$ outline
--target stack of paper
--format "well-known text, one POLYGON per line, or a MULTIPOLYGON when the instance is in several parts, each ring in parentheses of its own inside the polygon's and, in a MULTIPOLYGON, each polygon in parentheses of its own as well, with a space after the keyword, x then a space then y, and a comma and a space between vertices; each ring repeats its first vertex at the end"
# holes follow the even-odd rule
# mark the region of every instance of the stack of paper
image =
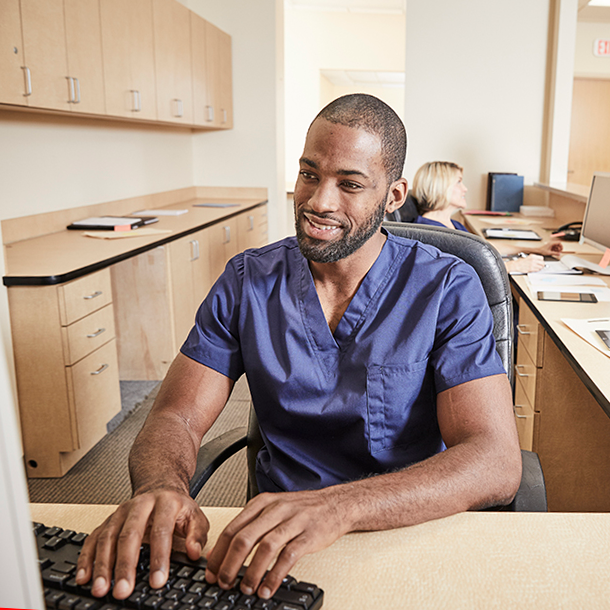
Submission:
MULTIPOLYGON (((607 356, 610 357, 610 350, 597 331, 610 331, 610 318, 595 318, 593 319, 562 319, 562 321, 570 329, 607 356)), ((607 333, 601 333, 605 335, 607 333)))

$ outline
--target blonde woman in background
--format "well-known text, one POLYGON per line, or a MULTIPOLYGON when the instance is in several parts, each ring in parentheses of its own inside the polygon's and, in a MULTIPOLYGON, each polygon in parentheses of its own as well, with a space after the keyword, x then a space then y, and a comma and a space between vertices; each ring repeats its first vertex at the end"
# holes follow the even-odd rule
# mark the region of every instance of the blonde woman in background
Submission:
MULTIPOLYGON (((466 195, 467 189, 463 182, 463 168, 455 163, 437 161, 426 163, 418 169, 414 177, 412 191, 419 215, 415 223, 446 227, 463 231, 467 231, 466 226, 451 218, 455 213, 466 208, 466 195)), ((525 273, 539 271, 544 267, 543 255, 551 255, 560 253, 564 247, 557 241, 551 241, 534 248, 520 249, 512 247, 508 244, 495 245, 503 257, 507 257, 522 254, 527 256, 504 261, 509 273, 525 273)))

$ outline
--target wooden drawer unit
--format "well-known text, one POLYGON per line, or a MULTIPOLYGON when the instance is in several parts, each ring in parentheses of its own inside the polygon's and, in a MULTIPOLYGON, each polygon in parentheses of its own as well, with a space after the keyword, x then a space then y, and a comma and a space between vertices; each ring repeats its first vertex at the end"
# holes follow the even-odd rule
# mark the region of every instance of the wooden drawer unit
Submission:
POLYGON ((531 402, 528 398, 527 392, 524 387, 520 379, 517 379, 515 389, 515 402, 514 409, 519 440, 521 449, 532 451, 533 445, 533 440, 535 417, 535 412, 531 402))
POLYGON ((120 410, 120 396, 110 275, 107 269, 62 285, 52 286, 11 286, 8 291, 23 442, 28 475, 36 477, 60 477, 105 435, 107 422, 120 410))
POLYGON ((115 337, 113 304, 108 304, 103 308, 68 326, 62 328, 64 344, 64 355, 66 365, 72 365, 115 337))
POLYGON ((520 382, 529 402, 532 406, 535 405, 536 382, 537 372, 537 368, 534 364, 528 352, 524 349, 519 349, 517 355, 517 361, 515 365, 515 379, 520 382))
POLYGON ((61 318, 61 323, 65 326, 105 306, 112 302, 110 275, 108 270, 100 271, 57 287, 61 318))
POLYGON ((544 350, 544 339, 540 324, 534 314, 526 304, 522 301, 519 310, 519 324, 517 325, 518 341, 518 351, 522 348, 529 353, 532 363, 537 367, 543 366, 544 350))

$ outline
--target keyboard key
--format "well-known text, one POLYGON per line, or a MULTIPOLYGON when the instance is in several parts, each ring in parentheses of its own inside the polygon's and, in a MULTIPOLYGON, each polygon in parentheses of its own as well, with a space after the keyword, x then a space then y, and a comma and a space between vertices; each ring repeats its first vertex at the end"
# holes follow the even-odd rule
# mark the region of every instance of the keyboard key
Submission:
POLYGON ((87 534, 83 533, 78 533, 74 535, 73 535, 70 541, 75 544, 82 546, 82 545, 87 537, 87 534))
POLYGON ((79 602, 84 601, 80 597, 75 595, 69 594, 64 597, 64 598, 60 600, 57 606, 58 610, 73 610, 79 602))
POLYGON ((68 540, 70 540, 72 536, 76 534, 76 532, 72 530, 63 530, 59 535, 58 533, 58 537, 68 540))
POLYGON ((59 536, 55 536, 47 540, 43 546, 47 549, 52 550, 56 550, 62 547, 66 542, 66 540, 58 537, 59 536))
POLYGON ((100 602, 93 599, 82 599, 82 601, 77 604, 74 610, 97 610, 101 604, 100 602))
POLYGON ((65 595, 62 591, 51 590, 50 592, 45 595, 45 603, 48 608, 56 608, 58 603, 65 595))
POLYGON ((192 580, 196 582, 205 582, 205 570, 200 569, 192 576, 192 580))
POLYGON ((314 600, 310 594, 298 591, 291 591, 280 587, 273 597, 276 600, 282 602, 286 602, 295 606, 299 606, 302 608, 309 608, 312 604, 314 600))
POLYGON ((63 531, 62 530, 62 529, 58 527, 50 527, 43 531, 41 535, 44 537, 49 538, 51 538, 56 536, 63 531))
POLYGON ((195 570, 196 569, 191 567, 185 566, 184 566, 179 569, 177 576, 180 578, 188 578, 192 575, 195 570))

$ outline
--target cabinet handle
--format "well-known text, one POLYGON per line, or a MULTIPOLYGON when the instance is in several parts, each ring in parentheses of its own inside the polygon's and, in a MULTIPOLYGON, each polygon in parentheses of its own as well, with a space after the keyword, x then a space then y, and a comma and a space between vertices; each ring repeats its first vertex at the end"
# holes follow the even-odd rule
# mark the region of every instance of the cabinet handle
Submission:
POLYGON ((231 239, 231 237, 230 226, 224 226, 225 236, 225 238, 223 242, 225 244, 230 243, 231 239))
POLYGON ((90 372, 91 375, 99 375, 109 367, 109 364, 103 364, 98 370, 90 372))
POLYGON ((81 102, 80 87, 79 79, 77 78, 72 79, 75 81, 76 85, 76 93, 74 102, 75 104, 79 104, 81 102))
POLYGON ((103 328, 101 328, 96 331, 96 332, 89 334, 86 335, 88 339, 89 338, 94 338, 102 334, 107 329, 103 328))
POLYGON ((30 96, 32 93, 31 78, 31 74, 30 69, 26 66, 21 67, 24 71, 25 81, 26 91, 23 96, 30 96))
POLYGON ((514 409, 514 413, 515 417, 520 418, 528 419, 527 418, 527 416, 517 414, 515 410, 515 409, 519 408, 523 408, 523 406, 521 405, 515 405, 514 409))
POLYGON ((253 231, 254 229, 254 216, 250 215, 248 216, 249 226, 248 231, 253 231))
POLYGON ((516 365, 515 367, 515 371, 518 376, 521 377, 528 377, 531 375, 524 373, 520 373, 518 369, 520 367, 524 368, 525 365, 516 365))
POLYGON ((223 116, 223 120, 222 122, 223 124, 227 122, 227 111, 224 109, 222 109, 223 116))
POLYGON ((132 95, 133 97, 132 101, 133 103, 132 112, 140 112, 141 110, 141 99, 139 90, 131 90, 132 95))
POLYGON ((95 298, 103 294, 103 292, 101 291, 96 291, 90 295, 84 296, 83 299, 88 300, 95 298))
POLYGON ((207 121, 210 122, 214 121, 214 107, 209 105, 207 107, 206 105, 207 115, 207 121))
POLYGON ((69 88, 69 98, 68 103, 74 103, 75 101, 75 95, 74 80, 72 77, 68 76, 65 78, 68 80, 69 88))
POLYGON ((199 244, 198 240, 193 240, 189 243, 191 243, 191 253, 192 251, 191 261, 194 261, 199 259, 200 253, 199 248, 199 244))
POLYGON ((526 326, 524 325, 517 325, 517 330, 520 335, 530 335, 531 333, 531 332, 524 331, 522 327, 526 326))
POLYGON ((172 100, 174 107, 174 116, 179 118, 184 116, 183 115, 183 103, 181 99, 176 99, 172 100))

